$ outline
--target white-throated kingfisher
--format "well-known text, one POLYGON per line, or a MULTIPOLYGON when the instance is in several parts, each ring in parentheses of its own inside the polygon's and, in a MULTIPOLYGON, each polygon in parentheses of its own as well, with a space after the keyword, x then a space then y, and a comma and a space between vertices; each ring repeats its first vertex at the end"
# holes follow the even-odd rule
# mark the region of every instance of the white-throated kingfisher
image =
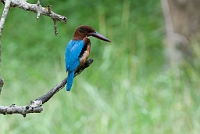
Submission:
POLYGON ((104 41, 110 42, 111 41, 97 32, 91 27, 90 26, 82 25, 77 28, 72 39, 68 44, 66 48, 65 56, 66 70, 68 73, 67 83, 66 88, 67 91, 70 91, 71 88, 73 83, 74 75, 75 70, 83 65, 87 60, 89 56, 91 47, 91 43, 89 37, 91 36, 95 37, 104 41))

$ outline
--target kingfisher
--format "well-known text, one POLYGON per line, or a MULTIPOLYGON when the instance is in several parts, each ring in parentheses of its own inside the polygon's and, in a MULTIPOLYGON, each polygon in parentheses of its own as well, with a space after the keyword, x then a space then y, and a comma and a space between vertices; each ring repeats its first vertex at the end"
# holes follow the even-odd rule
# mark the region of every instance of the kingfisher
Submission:
POLYGON ((66 89, 68 91, 70 91, 71 88, 73 83, 74 75, 75 71, 80 67, 84 65, 84 64, 87 60, 89 56, 91 47, 90 36, 92 36, 104 41, 109 42, 111 41, 105 37, 97 32, 96 31, 95 29, 90 26, 85 25, 81 25, 75 30, 73 38, 71 39, 66 47, 65 58, 66 68, 66 72, 68 72, 68 75, 66 89))

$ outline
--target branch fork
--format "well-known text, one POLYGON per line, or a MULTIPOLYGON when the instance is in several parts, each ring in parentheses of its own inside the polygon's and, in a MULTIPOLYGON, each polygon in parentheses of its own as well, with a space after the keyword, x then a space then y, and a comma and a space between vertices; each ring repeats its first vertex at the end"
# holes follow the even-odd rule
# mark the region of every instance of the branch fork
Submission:
POLYGON ((10 6, 13 7, 18 7, 26 11, 31 11, 37 13, 37 17, 35 18, 40 19, 38 18, 42 15, 40 14, 50 17, 54 22, 54 28, 55 32, 54 32, 56 36, 58 34, 56 26, 56 21, 61 21, 59 22, 66 23, 67 21, 67 17, 60 15, 56 13, 51 10, 51 6, 49 5, 46 7, 42 7, 40 3, 40 0, 38 0, 36 4, 31 4, 27 2, 24 0, 1 0, 6 6, 6 3, 8 3, 10 8, 10 6))

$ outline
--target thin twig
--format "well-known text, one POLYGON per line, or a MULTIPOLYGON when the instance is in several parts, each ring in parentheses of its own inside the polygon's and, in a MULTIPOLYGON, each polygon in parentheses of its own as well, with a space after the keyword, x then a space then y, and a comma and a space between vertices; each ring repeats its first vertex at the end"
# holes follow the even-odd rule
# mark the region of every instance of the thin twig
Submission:
POLYGON ((4 9, 2 15, 0 22, 0 39, 1 39, 3 27, 4 27, 5 22, 8 12, 10 8, 10 6, 11 0, 6 0, 5 3, 4 9))
POLYGON ((55 35, 58 35, 57 26, 56 22, 58 22, 54 19, 53 18, 54 26, 54 31, 55 35))
MULTIPOLYGON (((1 47, 1 43, 2 33, 6 18, 8 14, 8 12, 10 8, 10 6, 11 0, 7 0, 4 2, 5 4, 4 8, 0 22, 0 65, 1 67, 1 62, 2 58, 1 60, 1 54, 2 50, 1 47)), ((4 81, 0 76, 0 94, 1 94, 4 83, 4 81)))

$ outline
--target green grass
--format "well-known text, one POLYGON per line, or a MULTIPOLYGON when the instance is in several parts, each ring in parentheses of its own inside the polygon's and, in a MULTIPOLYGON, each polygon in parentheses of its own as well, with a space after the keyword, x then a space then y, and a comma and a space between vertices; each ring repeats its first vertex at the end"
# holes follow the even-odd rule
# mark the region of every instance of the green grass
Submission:
POLYGON ((93 64, 75 79, 72 90, 68 93, 64 89, 59 92, 47 103, 43 105, 44 111, 40 114, 28 114, 25 119, 20 115, 0 115, 0 133, 5 134, 19 134, 33 133, 44 134, 55 133, 64 134, 68 133, 79 134, 144 134, 148 133, 157 134, 198 134, 200 130, 200 109, 199 105, 200 97, 199 82, 200 78, 198 69, 200 60, 198 43, 194 45, 194 53, 197 55, 192 64, 185 61, 183 65, 179 70, 179 75, 172 69, 164 70, 165 61, 163 44, 164 32, 164 26, 161 9, 159 2, 155 0, 149 1, 142 0, 138 1, 127 0, 123 1, 95 1, 89 0, 82 2, 70 1, 42 1, 43 5, 51 4, 54 11, 67 16, 68 20, 66 25, 58 22, 58 36, 54 35, 52 19, 43 16, 38 20, 36 20, 36 14, 29 12, 25 12, 20 9, 15 8, 10 10, 3 33, 2 44, 2 54, 1 75, 5 80, 5 85, 0 100, 0 105, 10 105, 14 103, 18 105, 24 105, 29 104, 29 101, 35 99, 45 93, 67 76, 65 72, 64 63, 64 53, 67 42, 71 39, 74 31, 76 27, 82 24, 87 24, 92 26, 100 33, 109 38, 112 42, 108 43, 92 38, 92 48, 90 57, 95 59, 93 64))

